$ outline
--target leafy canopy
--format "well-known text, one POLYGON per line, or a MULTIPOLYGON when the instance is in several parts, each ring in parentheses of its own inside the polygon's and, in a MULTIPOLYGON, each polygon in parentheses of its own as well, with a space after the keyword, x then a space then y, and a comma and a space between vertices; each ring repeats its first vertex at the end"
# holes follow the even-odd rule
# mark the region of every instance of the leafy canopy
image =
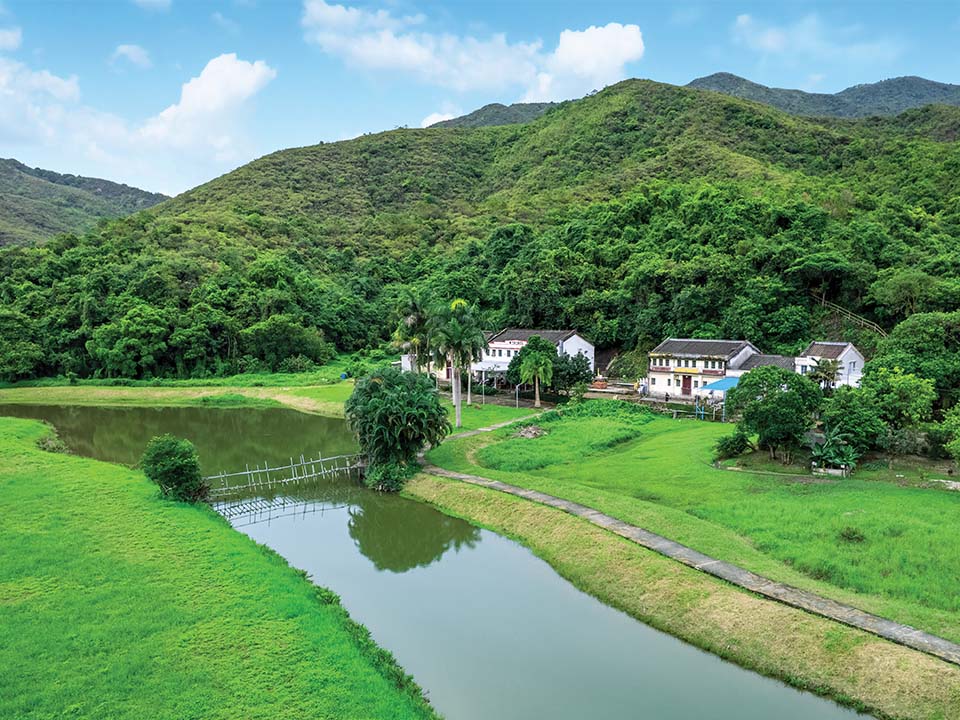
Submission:
POLYGON ((198 455, 194 445, 188 440, 166 434, 154 438, 149 442, 141 459, 140 465, 147 477, 158 485, 164 495, 174 499, 189 502, 197 502, 206 499, 209 489, 202 479, 198 455))

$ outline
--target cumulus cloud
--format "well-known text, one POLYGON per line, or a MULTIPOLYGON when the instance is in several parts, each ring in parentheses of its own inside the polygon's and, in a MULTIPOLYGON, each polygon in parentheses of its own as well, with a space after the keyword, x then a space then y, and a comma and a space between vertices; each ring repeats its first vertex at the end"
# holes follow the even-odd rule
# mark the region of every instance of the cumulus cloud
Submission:
POLYGON ((134 4, 144 9, 151 10, 168 10, 171 6, 173 0, 131 0, 134 4))
POLYGON ((0 57, 0 145, 30 148, 32 159, 55 158, 50 164, 56 169, 68 161, 70 170, 113 179, 173 194, 249 159, 256 153, 243 132, 244 106, 277 75, 264 61, 247 62, 230 53, 211 59, 199 74, 182 85, 179 100, 141 124, 133 124, 117 116, 88 107, 80 101, 80 88, 76 77, 59 77, 44 70, 36 71, 21 63, 0 57))
POLYGON ((500 90, 518 86, 526 90, 528 99, 559 99, 576 96, 594 88, 624 78, 625 64, 643 57, 643 40, 638 26, 615 23, 583 30, 564 30, 553 52, 544 52, 542 42, 510 42, 502 32, 482 37, 431 32, 421 28, 427 20, 421 15, 397 16, 384 9, 370 10, 319 0, 304 0, 302 24, 307 41, 354 66, 375 70, 407 72, 426 83, 464 92, 474 90, 500 90))
POLYGON ((452 113, 434 112, 425 117, 420 124, 420 128, 426 128, 436 123, 452 119, 456 116, 452 113))
POLYGON ((0 28, 0 51, 15 51, 20 47, 22 40, 22 30, 18 27, 0 28))
POLYGON ((150 68, 152 64, 148 51, 142 47, 134 44, 121 44, 116 48, 111 56, 111 63, 115 63, 120 60, 125 60, 137 67, 144 69, 150 68))
POLYGON ((740 14, 732 26, 732 35, 734 42, 768 57, 776 56, 791 61, 805 60, 828 61, 869 64, 893 61, 900 53, 899 44, 886 39, 862 40, 858 27, 829 28, 813 13, 792 24, 776 25, 759 20, 748 14, 740 14))

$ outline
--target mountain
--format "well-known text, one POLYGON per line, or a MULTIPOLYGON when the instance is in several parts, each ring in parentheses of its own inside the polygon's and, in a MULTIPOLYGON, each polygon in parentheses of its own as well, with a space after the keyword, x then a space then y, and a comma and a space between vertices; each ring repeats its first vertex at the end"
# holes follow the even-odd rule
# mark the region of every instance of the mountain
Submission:
POLYGON ((810 93, 794 89, 771 88, 729 73, 718 73, 693 80, 687 87, 710 90, 770 105, 795 115, 853 118, 877 115, 883 116, 899 114, 907 110, 933 104, 960 106, 960 85, 941 83, 913 76, 895 78, 873 83, 857 85, 834 94, 810 93))
POLYGON ((168 197, 100 179, 60 174, 47 170, 29 167, 13 159, 0 159, 0 245, 37 243, 63 232, 80 232, 90 228, 100 219, 119 217, 154 206, 168 197))
POLYGON ((801 117, 725 94, 630 79, 575 102, 563 103, 526 124, 395 130, 352 140, 275 152, 150 209, 97 227, 78 237, 59 237, 38 248, 0 248, 0 379, 72 373, 82 376, 202 376, 247 370, 308 368, 330 351, 379 348, 396 328, 409 290, 439 302, 461 297, 477 304, 486 326, 569 327, 578 329, 599 347, 648 348, 666 336, 748 338, 766 352, 792 355, 822 328, 823 307, 811 298, 813 291, 890 329, 911 312, 960 308, 960 108, 937 105, 892 118, 843 119, 801 117))
POLYGON ((435 123, 429 127, 466 127, 473 128, 487 126, 495 126, 529 122, 541 116, 548 110, 557 105, 557 103, 545 102, 543 103, 515 103, 508 106, 496 103, 486 105, 466 115, 435 123))

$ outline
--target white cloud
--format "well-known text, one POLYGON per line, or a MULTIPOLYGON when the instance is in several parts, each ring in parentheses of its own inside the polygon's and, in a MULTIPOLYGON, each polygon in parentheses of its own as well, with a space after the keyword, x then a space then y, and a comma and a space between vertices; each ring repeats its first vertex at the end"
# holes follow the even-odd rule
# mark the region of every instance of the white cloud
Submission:
POLYGON ((436 123, 452 119, 456 116, 452 113, 448 113, 434 112, 425 117, 420 124, 420 128, 426 128, 436 123))
POLYGON ((858 27, 837 28, 825 26, 816 14, 811 14, 790 25, 774 25, 760 21, 748 14, 740 14, 732 26, 732 35, 734 42, 768 57, 776 56, 791 62, 810 60, 870 64, 892 62, 900 53, 899 44, 887 39, 863 40, 859 38, 860 32, 858 27))
POLYGON ((592 26, 583 31, 563 30, 557 47, 544 64, 545 70, 538 75, 536 85, 529 89, 524 99, 528 101, 537 101, 562 99, 587 90, 598 89, 624 78, 626 64, 641 59, 644 52, 644 45, 640 28, 636 25, 622 25, 618 23, 610 23, 602 27, 592 26))
POLYGON ((566 30, 561 33, 557 47, 553 52, 543 53, 542 42, 510 42, 502 32, 482 38, 432 32, 420 28, 427 20, 421 15, 399 17, 384 9, 369 10, 318 0, 304 0, 302 23, 307 41, 355 66, 375 70, 411 73, 422 82, 463 92, 482 89, 493 90, 522 87, 530 98, 557 99, 576 96, 624 77, 626 63, 639 59, 643 53, 642 37, 638 26, 613 23, 580 31, 566 30))
POLYGON ((132 0, 132 2, 143 9, 152 10, 168 10, 171 6, 173 0, 132 0))
POLYGON ((125 60, 142 69, 150 68, 152 64, 148 51, 142 47, 134 44, 121 44, 116 48, 111 56, 111 63, 115 63, 119 60, 125 60))
POLYGON ((18 49, 22 42, 22 30, 18 27, 0 28, 0 51, 14 51, 18 49))
POLYGON ((225 16, 220 11, 215 11, 211 16, 212 21, 221 28, 221 29, 230 34, 238 34, 240 31, 240 27, 237 22, 225 16))
POLYGON ((107 178, 169 193, 179 192, 252 158, 257 153, 243 132, 244 109, 254 95, 277 75, 264 61, 246 62, 231 54, 212 58, 198 75, 182 85, 179 100, 141 124, 133 124, 117 116, 81 104, 77 77, 61 78, 44 70, 36 71, 18 62, 0 58, 0 147, 17 146, 33 164, 107 178))

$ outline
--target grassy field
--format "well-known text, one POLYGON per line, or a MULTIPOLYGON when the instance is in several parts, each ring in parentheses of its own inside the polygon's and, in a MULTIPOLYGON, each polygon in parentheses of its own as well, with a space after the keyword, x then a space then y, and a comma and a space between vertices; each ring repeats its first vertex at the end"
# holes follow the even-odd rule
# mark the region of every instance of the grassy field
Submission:
POLYGON ((421 474, 407 486, 406 494, 525 543, 579 588, 651 625, 751 669, 885 717, 933 720, 955 720, 960 717, 960 668, 846 626, 753 595, 638 546, 575 517, 544 506, 487 489, 421 474))
POLYGON ((446 468, 495 478, 576 501, 770 577, 829 596, 960 642, 960 537, 956 532, 960 518, 960 493, 904 486, 886 480, 853 478, 828 482, 717 469, 710 465, 712 444, 731 427, 717 424, 656 418, 638 430, 640 436, 603 450, 591 450, 589 432, 578 432, 584 420, 564 420, 544 438, 529 440, 515 438, 513 429, 449 442, 427 455, 429 460, 446 468), (507 448, 526 443, 525 456, 537 455, 536 447, 543 448, 542 456, 529 471, 510 471, 509 453, 497 451, 491 442, 507 448))
POLYGON ((165 502, 143 475, 114 465, 40 451, 35 443, 49 431, 38 422, 0 418, 0 648, 0 662, 4 675, 0 697, 0 718, 306 718, 428 718, 434 716, 410 678, 348 616, 331 593, 315 587, 277 555, 235 531, 209 509, 165 502))

